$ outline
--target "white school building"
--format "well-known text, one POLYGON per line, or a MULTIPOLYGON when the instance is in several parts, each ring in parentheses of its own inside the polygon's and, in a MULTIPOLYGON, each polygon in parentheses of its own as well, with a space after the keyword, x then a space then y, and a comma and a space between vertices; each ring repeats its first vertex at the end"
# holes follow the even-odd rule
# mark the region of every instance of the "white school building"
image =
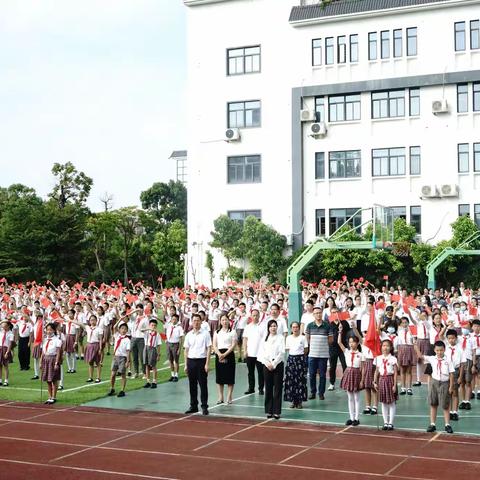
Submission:
MULTIPOLYGON (((416 227, 420 240, 434 244, 450 236, 450 224, 460 215, 469 214, 480 226, 480 0, 332 0, 323 2, 308 0, 183 0, 187 10, 188 32, 188 283, 207 283, 209 276, 205 266, 205 250, 215 253, 215 284, 221 283, 219 276, 226 265, 220 254, 209 246, 214 219, 223 214, 239 220, 253 214, 283 234, 294 249, 322 236, 329 236, 356 210, 378 204, 396 208, 394 213, 416 227)), ((365 212, 352 221, 358 225, 367 220, 365 212)))

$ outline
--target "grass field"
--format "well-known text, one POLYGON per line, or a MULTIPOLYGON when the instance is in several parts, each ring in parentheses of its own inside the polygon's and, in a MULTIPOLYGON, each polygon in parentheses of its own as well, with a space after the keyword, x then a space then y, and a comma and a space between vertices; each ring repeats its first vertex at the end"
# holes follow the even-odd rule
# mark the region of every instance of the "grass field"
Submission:
MULTIPOLYGON (((65 404, 78 405, 106 396, 109 391, 110 370, 113 357, 105 355, 102 371, 101 384, 86 383, 88 376, 87 366, 83 360, 77 360, 76 373, 72 374, 67 373, 66 361, 63 362, 64 372, 64 390, 59 390, 57 397, 58 401, 65 404)), ((16 350, 14 361, 10 366, 9 387, 0 386, 0 399, 10 401, 43 402, 48 398, 46 382, 41 386, 40 380, 31 380, 34 374, 32 359, 29 371, 20 371, 16 350)), ((166 382, 170 377, 170 371, 169 364, 164 363, 167 359, 165 352, 165 345, 162 343, 160 359, 157 365, 158 370, 158 383, 166 382)), ((135 379, 128 378, 126 392, 142 388, 145 383, 141 378, 135 379)), ((116 390, 120 390, 120 378, 117 376, 116 390)), ((182 365, 179 373, 180 377, 185 376, 182 365)), ((183 364, 183 352, 179 361, 183 364)))

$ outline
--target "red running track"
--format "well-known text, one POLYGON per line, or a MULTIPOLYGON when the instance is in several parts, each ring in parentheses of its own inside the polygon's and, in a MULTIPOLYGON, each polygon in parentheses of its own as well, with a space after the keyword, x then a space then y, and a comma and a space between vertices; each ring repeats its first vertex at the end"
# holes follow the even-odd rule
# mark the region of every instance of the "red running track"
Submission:
POLYGON ((330 480, 410 479, 459 480, 476 478, 480 473, 479 438, 406 432, 385 432, 356 427, 340 428, 271 420, 229 419, 144 412, 71 407, 67 408, 7 402, 0 404, 0 476, 1 480, 48 479, 130 480, 134 478, 164 480, 224 480, 326 478, 330 480))

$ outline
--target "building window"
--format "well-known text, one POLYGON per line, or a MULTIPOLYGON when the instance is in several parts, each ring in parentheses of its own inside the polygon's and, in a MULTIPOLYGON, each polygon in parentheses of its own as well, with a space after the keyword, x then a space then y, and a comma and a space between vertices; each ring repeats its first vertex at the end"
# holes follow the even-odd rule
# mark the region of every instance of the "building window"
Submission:
POLYGON ((350 63, 354 63, 359 61, 359 49, 358 38, 358 34, 354 34, 350 35, 350 63))
POLYGON ((325 108, 325 102, 324 97, 316 97, 315 99, 315 103, 316 121, 319 122, 324 122, 326 121, 325 108))
POLYGON ((315 178, 318 179, 325 179, 325 156, 324 152, 317 152, 315 155, 315 178))
POLYGON ((468 204, 459 204, 458 207, 458 215, 461 216, 470 216, 470 205, 468 204))
POLYGON ((420 114, 420 89, 418 88, 410 88, 409 91, 409 115, 412 116, 419 116, 420 114))
POLYGON ((332 122, 360 120, 361 116, 360 98, 360 94, 331 96, 328 98, 329 103, 329 121, 332 122))
POLYGON ((474 207, 474 221, 478 228, 479 227, 480 229, 480 204, 475 204, 474 207))
POLYGON ((315 213, 316 237, 317 236, 325 236, 326 234, 326 226, 325 209, 317 209, 316 208, 315 213))
POLYGON ((244 222, 247 217, 252 216, 258 219, 259 220, 261 220, 261 210, 244 210, 240 211, 228 211, 228 217, 233 220, 237 221, 242 224, 244 223, 244 222))
POLYGON ((392 217, 394 221, 398 218, 401 218, 406 221, 406 207, 402 207, 397 206, 393 207, 389 207, 392 213, 392 217))
POLYGON ((457 87, 457 112, 459 113, 468 112, 468 84, 458 84, 457 87))
POLYGON ((407 51, 406 49, 407 56, 416 56, 417 54, 418 49, 417 44, 417 27, 410 27, 412 28, 407 28, 406 32, 407 40, 407 51))
POLYGON ((405 175, 405 148, 388 148, 384 149, 376 149, 372 150, 372 166, 373 176, 392 176, 405 175))
POLYGON ((361 154, 360 150, 355 150, 351 151, 345 151, 329 152, 329 178, 348 178, 361 177, 361 154))
POLYGON ((473 111, 480 111, 480 83, 474 83, 473 86, 473 111))
POLYGON ((412 146, 414 147, 410 147, 410 174, 413 175, 420 175, 421 173, 421 150, 420 146, 412 146))
POLYGON ((401 57, 403 53, 403 37, 401 28, 393 31, 393 56, 396 57, 401 57))
POLYGON ((369 57, 368 55, 369 60, 376 60, 377 58, 377 34, 376 32, 372 32, 368 34, 368 39, 369 57))
POLYGON ((260 46, 254 46, 250 47, 246 47, 227 50, 227 75, 237 75, 249 73, 255 73, 260 72, 261 64, 261 53, 260 46))
POLYGON ((421 235, 421 206, 411 206, 410 209, 410 225, 414 226, 416 231, 417 235, 421 235))
POLYGON ((455 36, 455 51, 465 51, 466 47, 466 41, 465 22, 456 22, 454 26, 455 36))
POLYGON ((347 53, 347 49, 346 36, 338 36, 337 39, 337 62, 340 63, 346 63, 347 53))
POLYGON ((348 224, 354 228, 359 228, 361 224, 361 213, 355 214, 361 208, 349 208, 345 209, 330 209, 329 227, 331 228, 329 230, 330 236, 344 224, 348 221, 348 224))
POLYGON ((480 143, 474 143, 473 145, 474 165, 474 171, 476 172, 480 172, 480 143))
POLYGON ((480 20, 473 20, 471 21, 470 22, 470 48, 473 49, 479 49, 480 47, 480 20))
POLYGON ((381 45, 381 57, 382 59, 386 59, 390 57, 390 32, 388 31, 381 31, 380 33, 381 45))
POLYGON ((372 118, 376 119, 381 118, 392 118, 405 116, 405 90, 391 90, 393 91, 379 92, 372 92, 372 118))
POLYGON ((249 156, 233 156, 227 158, 227 163, 228 177, 227 182, 230 184, 257 183, 261 182, 261 155, 251 155, 249 156))
POLYGON ((329 65, 334 63, 334 37, 329 37, 325 39, 325 65, 329 65))
POLYGON ((464 173, 469 172, 469 144, 467 143, 457 144, 458 167, 458 172, 460 173, 464 173))
POLYGON ((322 65, 322 39, 313 39, 312 42, 312 65, 314 66, 318 66, 322 65))
POLYGON ((261 123, 261 102, 257 100, 253 101, 243 102, 236 102, 228 103, 228 128, 242 128, 259 127, 261 123))

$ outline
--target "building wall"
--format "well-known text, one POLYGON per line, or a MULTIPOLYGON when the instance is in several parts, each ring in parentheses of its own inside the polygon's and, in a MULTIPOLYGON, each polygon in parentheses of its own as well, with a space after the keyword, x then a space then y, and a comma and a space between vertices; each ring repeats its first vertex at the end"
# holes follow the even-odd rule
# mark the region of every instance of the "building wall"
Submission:
MULTIPOLYGON (((415 10, 379 17, 364 17, 337 22, 326 21, 313 25, 293 27, 288 21, 291 7, 300 3, 293 0, 231 0, 188 7, 189 120, 189 156, 188 211, 189 256, 196 272, 196 283, 207 283, 208 275, 204 268, 205 252, 209 247, 214 219, 230 210, 261 210, 262 220, 288 237, 293 233, 292 202, 297 206, 299 197, 292 195, 292 107, 294 120, 297 105, 292 105, 292 90, 301 88, 305 108, 314 109, 314 98, 308 95, 312 87, 337 86, 341 90, 347 83, 368 80, 393 79, 400 83, 411 76, 476 71, 480 70, 480 50, 455 53, 453 41, 454 21, 467 21, 480 18, 480 2, 446 9, 415 10), (368 61, 368 32, 403 28, 404 46, 406 27, 418 27, 418 56, 368 61), (311 40, 315 38, 359 34, 359 63, 312 67, 311 40), (241 129, 242 141, 228 143, 223 140, 227 124, 227 102, 247 100, 262 100, 261 128, 241 129), (227 185, 227 155, 262 154, 262 182, 257 184, 227 185), (261 44, 261 73, 233 76, 226 76, 226 49, 261 44)), ((470 162, 472 166, 472 144, 480 141, 480 112, 472 113, 470 88, 470 113, 456 114, 456 85, 439 85, 421 87, 421 113, 419 118, 371 120, 370 91, 361 93, 361 121, 329 123, 327 136, 321 140, 308 136, 309 123, 303 123, 300 145, 302 162, 294 168, 303 170, 303 191, 304 221, 297 218, 297 224, 304 227, 304 242, 315 239, 315 210, 344 207, 367 207, 375 203, 396 206, 412 206, 422 206, 422 239, 437 241, 450 235, 450 223, 458 217, 458 203, 479 203, 480 173, 459 174, 457 170, 457 143, 470 143, 470 162), (421 175, 383 178, 372 178, 371 148, 407 147, 421 145, 421 175), (361 179, 315 180, 315 152, 325 152, 325 162, 328 170, 328 151, 361 149, 362 173, 361 179), (460 186, 460 198, 419 199, 421 185, 454 183, 460 186), (434 116, 431 111, 431 102, 445 97, 452 113, 434 116)), ((214 251, 217 276, 226 265, 221 257, 214 251)))

